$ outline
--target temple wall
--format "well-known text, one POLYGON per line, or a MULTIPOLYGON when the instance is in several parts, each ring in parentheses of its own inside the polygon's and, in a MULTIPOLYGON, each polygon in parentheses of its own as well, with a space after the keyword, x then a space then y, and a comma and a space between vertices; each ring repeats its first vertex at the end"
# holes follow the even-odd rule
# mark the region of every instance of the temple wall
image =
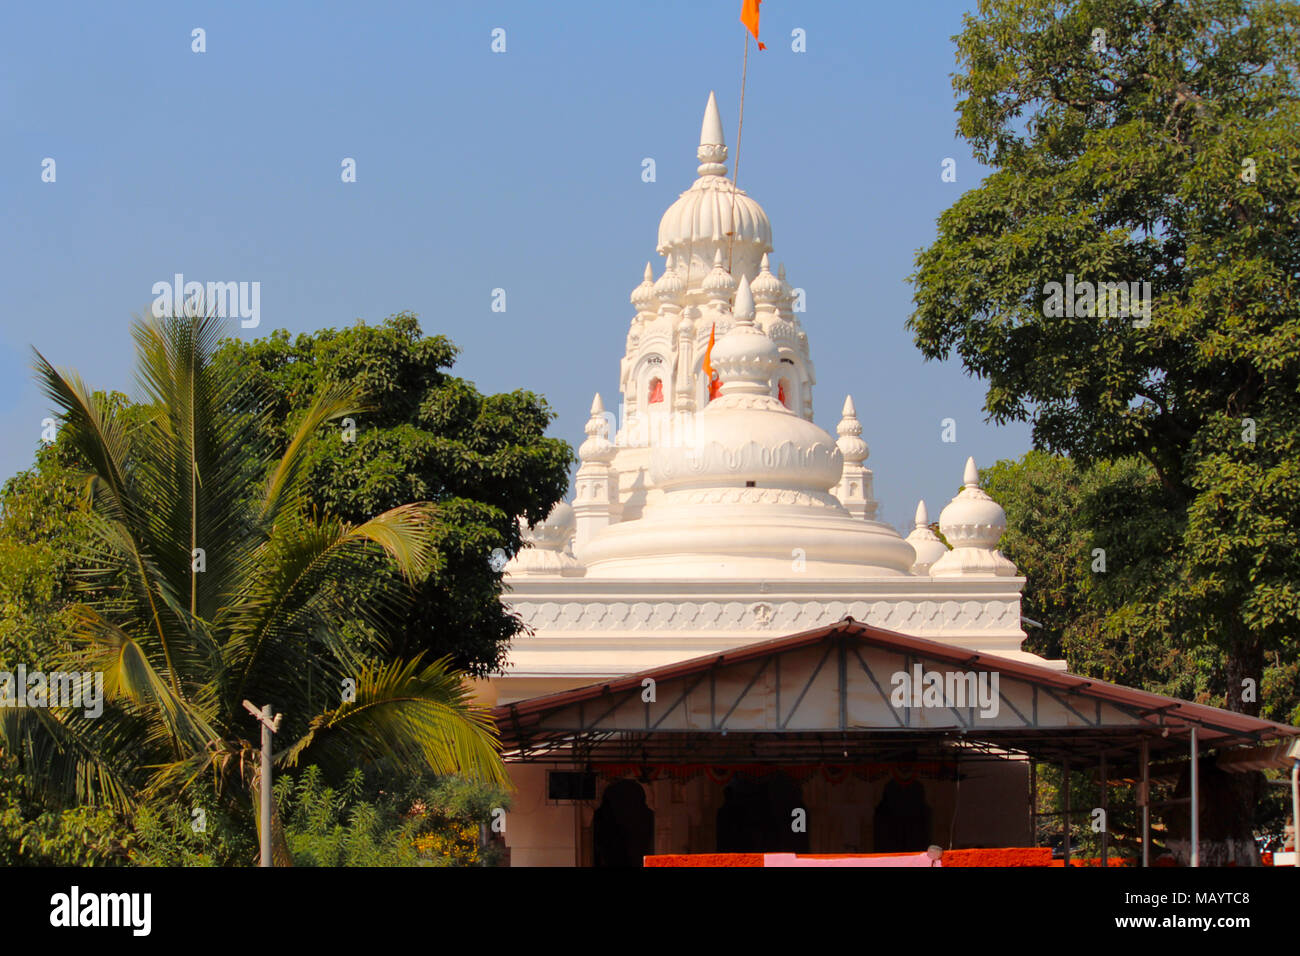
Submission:
MULTIPOLYGON (((1022 761, 962 763, 960 788, 951 780, 918 778, 931 815, 930 841, 947 848, 1024 846, 1029 840, 1028 768, 1022 761), (955 797, 960 803, 952 833, 955 797)), ((507 765, 519 791, 507 819, 506 839, 512 866, 591 866, 593 861, 593 818, 605 791, 615 781, 597 776, 596 800, 589 803, 546 801, 546 772, 554 766, 514 763, 507 765)), ((875 813, 893 776, 887 773, 871 781, 852 775, 834 782, 819 773, 802 783, 803 807, 807 812, 808 853, 880 853, 874 829, 875 813)), ((687 781, 660 779, 643 783, 647 807, 654 812, 654 853, 712 853, 717 849, 717 814, 723 803, 723 785, 701 774, 687 781)))
POLYGON ((512 795, 512 806, 506 816, 505 842, 510 851, 510 866, 556 866, 569 867, 578 865, 574 836, 576 811, 574 804, 548 802, 546 798, 546 773, 549 768, 544 765, 513 763, 506 765, 517 789, 512 795))

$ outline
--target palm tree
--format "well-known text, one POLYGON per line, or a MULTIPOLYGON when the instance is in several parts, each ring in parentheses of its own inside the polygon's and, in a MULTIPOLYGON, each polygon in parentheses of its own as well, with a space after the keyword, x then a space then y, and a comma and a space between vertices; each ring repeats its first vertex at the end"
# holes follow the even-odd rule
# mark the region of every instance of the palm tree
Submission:
POLYGON ((277 765, 317 764, 327 773, 373 762, 396 772, 456 772, 494 783, 506 783, 493 724, 447 661, 396 660, 383 654, 384 621, 431 565, 437 513, 427 502, 396 507, 355 526, 312 511, 301 468, 304 446, 324 424, 363 409, 359 395, 340 389, 317 396, 279 458, 268 444, 264 403, 239 371, 215 365, 211 357, 227 324, 210 314, 139 319, 133 326, 142 402, 127 411, 90 392, 75 372, 61 372, 36 352, 39 381, 62 415, 62 431, 88 466, 85 485, 94 547, 82 563, 84 584, 100 597, 72 609, 71 650, 59 669, 103 673, 105 709, 97 718, 71 708, 6 709, 0 720, 0 746, 21 758, 27 778, 48 794, 127 809, 138 801, 212 785, 228 799, 250 800, 256 783, 258 725, 241 706, 244 699, 271 704, 286 716, 277 736, 277 765), (382 561, 391 562, 402 575, 377 575, 373 601, 341 607, 339 583, 347 576, 370 573, 382 561))

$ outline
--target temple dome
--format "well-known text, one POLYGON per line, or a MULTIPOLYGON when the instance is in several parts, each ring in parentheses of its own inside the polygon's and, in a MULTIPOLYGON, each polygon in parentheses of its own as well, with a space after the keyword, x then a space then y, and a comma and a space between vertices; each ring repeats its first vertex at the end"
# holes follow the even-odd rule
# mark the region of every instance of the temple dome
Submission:
POLYGON ((973 458, 968 458, 964 469, 963 488, 940 513, 940 531, 953 547, 930 567, 931 576, 985 575, 1010 576, 1017 573, 1015 565, 997 550, 997 545, 1006 527, 1006 516, 1003 508, 980 487, 978 471, 973 458))
POLYGON ((717 251, 722 249, 733 274, 757 275, 760 257, 773 250, 771 224, 763 208, 727 177, 727 152, 715 96, 711 91, 706 108, 697 155, 699 179, 665 211, 659 226, 657 251, 662 255, 679 254, 679 269, 690 277, 689 286, 695 289, 710 271, 717 251))
POLYGON ((843 457, 835 438, 773 398, 771 377, 780 362, 777 346, 754 322, 755 309, 747 278, 740 278, 736 296, 733 327, 718 341, 712 357, 722 382, 719 396, 693 417, 693 430, 680 441, 651 448, 648 477, 662 497, 647 503, 641 518, 608 525, 591 538, 577 555, 590 577, 735 578, 788 577, 793 559, 812 577, 906 576, 916 557, 913 549, 887 524, 855 518, 831 491, 843 472, 843 457))
POLYGON ((918 504, 915 516, 915 527, 906 539, 916 553, 916 560, 911 569, 914 574, 922 575, 928 574, 933 564, 948 553, 949 549, 930 527, 927 509, 923 499, 918 504))
POLYGON ((793 413, 771 394, 771 379, 780 362, 780 352, 770 337, 754 324, 754 305, 747 276, 740 279, 734 308, 735 324, 717 343, 711 357, 723 384, 720 396, 695 418, 690 444, 655 448, 651 456, 650 478, 661 489, 729 486, 779 488, 822 494, 838 482, 844 463, 835 439, 815 424, 793 413))
POLYGON ((563 501, 556 504, 548 516, 540 522, 530 527, 521 516, 518 520, 520 535, 524 545, 505 566, 506 575, 535 574, 550 575, 576 572, 581 568, 575 558, 566 550, 575 528, 575 515, 571 505, 563 501))

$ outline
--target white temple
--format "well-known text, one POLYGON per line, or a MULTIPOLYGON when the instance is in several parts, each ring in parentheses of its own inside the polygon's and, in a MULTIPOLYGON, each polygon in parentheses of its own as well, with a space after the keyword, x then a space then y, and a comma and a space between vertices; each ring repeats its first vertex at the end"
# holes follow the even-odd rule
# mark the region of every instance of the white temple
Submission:
MULTIPOLYGON (((713 853, 762 854, 763 865, 825 865, 810 855, 895 853, 931 865, 934 850, 1034 846, 1038 843, 1037 762, 1096 769, 1099 780, 1148 779, 1151 758, 1295 737, 1295 728, 1069 674, 1064 664, 1023 652, 1019 596, 1025 580, 996 548, 1006 523, 1003 509, 981 489, 974 460, 966 461, 962 488, 940 513, 936 536, 923 501, 907 538, 879 520, 862 423, 849 396, 834 438, 812 422, 814 372, 797 293, 771 265, 772 229, 763 209, 728 179, 721 120, 710 93, 698 148, 699 176, 660 220, 657 250, 666 262, 657 280, 650 266, 630 297, 635 309, 620 366, 621 423, 594 398, 571 503, 559 504, 506 567, 507 603, 529 627, 513 642, 504 672, 478 684, 479 699, 490 704, 514 790, 502 829, 493 828, 515 866, 640 866, 648 858, 709 859, 713 853)), ((1141 829, 1144 854, 1151 844, 1146 815, 1141 829)))
POLYGON ((480 690, 487 703, 506 703, 829 624, 847 617, 891 630, 1038 663, 1044 660, 1021 651, 1020 591, 1024 580, 996 547, 1006 522, 1002 508, 980 489, 974 461, 967 461, 962 490, 940 514, 939 527, 951 550, 929 528, 924 501, 917 508, 917 526, 906 539, 876 518, 868 445, 850 395, 834 438, 812 422, 814 368, 791 284, 771 269, 772 227, 762 207, 728 178, 721 118, 711 92, 700 133, 698 179, 668 208, 659 225, 657 251, 666 261, 657 280, 647 263, 643 280, 632 292, 633 315, 620 365, 621 423, 596 395, 580 449, 573 502, 559 504, 544 524, 523 530, 528 545, 507 566, 508 603, 533 632, 514 641, 506 670, 480 690), (712 334, 716 339, 710 358, 721 388, 712 400, 703 364, 712 334))

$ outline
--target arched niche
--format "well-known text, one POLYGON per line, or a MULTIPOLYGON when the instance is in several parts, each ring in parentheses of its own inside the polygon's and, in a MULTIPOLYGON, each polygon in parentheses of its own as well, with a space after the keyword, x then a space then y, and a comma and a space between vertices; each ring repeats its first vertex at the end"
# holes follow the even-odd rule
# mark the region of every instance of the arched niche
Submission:
POLYGON ((651 416, 670 411, 672 406, 672 370, 671 365, 664 356, 658 353, 648 353, 639 360, 632 378, 635 394, 635 403, 638 413, 651 416), (652 402, 651 396, 657 393, 660 401, 652 402))
POLYGON ((595 867, 610 868, 630 868, 643 866, 643 857, 654 853, 654 811, 648 806, 644 788, 636 780, 625 779, 612 782, 606 787, 599 806, 594 812, 592 824, 593 861, 595 867))

